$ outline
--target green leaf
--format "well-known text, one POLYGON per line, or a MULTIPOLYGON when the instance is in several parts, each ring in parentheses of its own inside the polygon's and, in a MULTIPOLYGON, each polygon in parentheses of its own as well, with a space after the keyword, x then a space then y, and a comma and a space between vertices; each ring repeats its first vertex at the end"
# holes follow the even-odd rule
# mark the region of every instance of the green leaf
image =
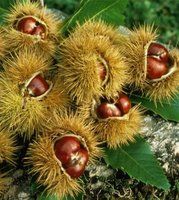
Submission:
POLYGON ((165 175, 164 174, 162 169, 158 163, 152 152, 151 152, 149 144, 145 142, 144 138, 137 137, 135 142, 128 145, 122 146, 121 148, 113 149, 106 148, 105 151, 106 155, 105 159, 106 163, 112 166, 113 168, 120 169, 127 173, 138 180, 144 182, 145 184, 149 184, 165 190, 169 189, 170 185, 165 175))
POLYGON ((29 0, 1 0, 0 3, 0 7, 6 10, 10 10, 9 9, 11 6, 12 5, 16 3, 17 2, 25 2, 29 0))
POLYGON ((169 102, 167 101, 163 101, 161 105, 161 103, 157 103, 155 106, 155 103, 148 98, 146 97, 141 97, 140 95, 132 94, 130 97, 131 101, 134 103, 141 103, 141 105, 150 110, 159 115, 165 119, 167 120, 171 120, 177 122, 179 122, 179 92, 174 98, 174 99, 169 102))
POLYGON ((0 24, 1 26, 4 22, 4 17, 6 16, 7 12, 8 11, 0 7, 0 24))
POLYGON ((0 7, 6 10, 8 10, 10 5, 15 2, 13 1, 15 0, 1 0, 0 3, 0 7))
POLYGON ((82 1, 81 2, 80 7, 76 12, 66 23, 63 28, 63 32, 65 32, 69 30, 74 27, 77 23, 78 22, 81 24, 87 20, 91 19, 101 19, 110 24, 112 24, 118 26, 123 24, 124 20, 124 15, 122 14, 124 11, 127 4, 127 0, 112 0, 114 1, 108 0, 103 1, 101 0, 84 0, 82 1))

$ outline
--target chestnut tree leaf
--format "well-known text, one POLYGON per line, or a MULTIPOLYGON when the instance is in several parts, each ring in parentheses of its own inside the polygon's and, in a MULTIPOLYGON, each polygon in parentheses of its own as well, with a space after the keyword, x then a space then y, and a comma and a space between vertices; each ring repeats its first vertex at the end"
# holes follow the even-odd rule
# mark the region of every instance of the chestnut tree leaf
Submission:
POLYGON ((67 30, 68 31, 71 29, 78 23, 82 24, 83 23, 87 20, 92 19, 90 20, 97 19, 101 19, 110 24, 117 26, 122 25, 124 22, 124 17, 123 13, 127 4, 128 1, 126 0, 112 0, 114 1, 108 0, 103 1, 99 0, 82 0, 79 8, 72 17, 69 18, 64 25, 63 30, 64 34, 67 30))
POLYGON ((119 169, 120 169, 125 172, 130 176, 138 180, 150 185, 155 186, 161 189, 167 190, 171 187, 163 171, 152 152, 151 152, 149 144, 142 138, 141 137, 137 137, 135 142, 131 143, 128 144, 130 145, 125 145, 120 148, 115 149, 105 148, 105 151, 106 155, 104 158, 106 163, 114 168, 119 169))
POLYGON ((0 7, 6 10, 10 10, 8 9, 12 6, 10 5, 13 5, 17 2, 25 2, 30 0, 1 0, 0 3, 0 7))
POLYGON ((0 24, 1 26, 4 22, 4 17, 5 17, 7 13, 7 9, 6 11, 5 9, 0 7, 0 24))
POLYGON ((132 94, 130 97, 131 101, 134 103, 141 103, 141 105, 159 115, 163 118, 167 120, 171 120, 177 122, 179 122, 179 93, 175 95, 175 96, 172 100, 168 101, 167 100, 162 102, 163 103, 157 103, 155 106, 155 103, 147 97, 141 96, 136 94, 132 94))
POLYGON ((6 10, 8 10, 11 4, 14 4, 15 1, 13 0, 1 0, 0 3, 0 7, 6 10))

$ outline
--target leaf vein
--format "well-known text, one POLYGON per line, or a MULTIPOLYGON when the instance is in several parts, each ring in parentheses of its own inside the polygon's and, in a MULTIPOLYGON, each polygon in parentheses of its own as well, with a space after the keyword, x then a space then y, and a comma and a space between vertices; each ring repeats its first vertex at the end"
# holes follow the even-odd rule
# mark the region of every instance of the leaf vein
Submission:
POLYGON ((125 154, 135 163, 136 163, 137 166, 140 166, 138 167, 144 170, 144 173, 145 171, 147 175, 148 173, 151 178, 152 176, 152 179, 155 179, 155 176, 153 176, 149 173, 151 172, 149 172, 143 167, 131 156, 125 151, 122 149, 120 150, 125 154))
POLYGON ((104 12, 111 7, 118 3, 118 0, 116 1, 104 9, 94 15, 91 19, 93 19, 99 15, 104 12))

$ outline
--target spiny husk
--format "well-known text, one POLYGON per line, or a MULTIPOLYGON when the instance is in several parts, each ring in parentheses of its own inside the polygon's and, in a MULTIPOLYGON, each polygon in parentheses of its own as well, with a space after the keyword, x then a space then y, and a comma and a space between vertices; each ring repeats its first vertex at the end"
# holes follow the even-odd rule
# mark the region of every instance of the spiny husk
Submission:
POLYGON ((0 86, 1 90, 0 97, 0 124, 3 128, 12 129, 14 133, 18 133, 25 136, 26 138, 30 138, 33 133, 35 132, 38 134, 45 125, 50 118, 53 118, 54 113, 59 113, 64 112, 69 103, 69 99, 67 95, 64 91, 64 87, 60 79, 54 77, 53 84, 54 84, 51 90, 44 99, 40 101, 33 98, 26 98, 25 100, 17 83, 12 80, 7 74, 2 73, 0 76, 0 86), (25 101, 25 107, 24 104, 24 99, 25 101))
POLYGON ((45 186, 45 189, 49 195, 51 194, 55 194, 59 196, 59 198, 61 198, 68 194, 72 196, 76 194, 82 190, 80 189, 82 189, 80 185, 76 180, 69 178, 69 176, 61 170, 61 168, 58 162, 54 156, 53 143, 53 138, 49 135, 48 134, 44 134, 44 135, 38 138, 38 140, 31 144, 28 150, 27 163, 28 165, 32 165, 31 170, 30 168, 30 173, 34 175, 35 174, 37 175, 37 179, 36 182, 41 185, 45 186))
POLYGON ((147 52, 148 48, 151 43, 156 41, 157 37, 156 31, 153 26, 143 26, 136 29, 129 34, 128 42, 124 43, 122 50, 123 54, 125 54, 126 60, 131 67, 130 72, 132 78, 131 79, 132 90, 139 90, 143 92, 147 96, 155 102, 155 103, 160 102, 162 103, 163 100, 169 100, 176 94, 179 84, 179 50, 176 49, 169 51, 170 58, 173 63, 172 64, 169 71, 166 75, 161 77, 160 79, 155 81, 147 79, 147 52), (172 68, 177 68, 170 74, 172 68))
POLYGON ((1 61, 4 57, 6 52, 6 46, 7 48, 6 44, 6 40, 5 39, 3 30, 0 28, 0 59, 1 61))
POLYGON ((141 90, 145 87, 146 81, 146 72, 147 74, 146 68, 147 62, 146 64, 146 59, 147 55, 146 48, 150 43, 156 41, 157 37, 156 31, 153 26, 148 25, 144 25, 131 31, 129 37, 127 34, 126 38, 128 37, 125 42, 126 43, 120 43, 120 49, 123 54, 126 58, 126 61, 130 67, 130 81, 132 85, 133 85, 135 89, 141 89, 141 90))
POLYGON ((150 97, 149 98, 154 100, 155 103, 159 101, 160 102, 168 100, 168 101, 177 93, 179 85, 179 51, 178 49, 174 49, 169 52, 170 54, 170 56, 173 62, 173 65, 176 66, 176 69, 171 75, 160 81, 154 82, 152 82, 145 87, 146 95, 150 97))
POLYGON ((100 96, 104 95, 108 98, 115 95, 117 91, 121 91, 123 84, 127 82, 128 77, 127 73, 128 67, 124 61, 123 57, 120 53, 118 48, 114 41, 117 36, 117 31, 111 27, 101 22, 86 22, 83 26, 78 25, 74 32, 70 34, 69 38, 64 39, 60 47, 61 58, 59 66, 59 74, 64 80, 65 85, 67 89, 70 93, 72 98, 77 100, 77 102, 82 102, 88 100, 92 100, 94 96, 100 96), (105 61, 107 68, 107 79, 104 84, 100 79, 98 72, 98 66, 101 60, 105 61), (109 27, 109 31, 105 32, 109 27))
POLYGON ((1 162, 6 161, 12 164, 14 163, 13 158, 14 155, 17 149, 16 144, 15 138, 12 135, 9 131, 5 130, 1 130, 0 133, 0 139, 1 137, 0 142, 0 163, 3 163, 1 162))
POLYGON ((104 21, 100 20, 96 21, 92 20, 89 20, 85 22, 82 27, 78 23, 78 28, 81 34, 84 35, 91 35, 99 37, 100 36, 101 38, 104 37, 109 39, 113 45, 116 44, 120 43, 118 42, 123 42, 127 39, 124 36, 119 34, 119 30, 115 28, 111 25, 108 24, 108 26, 104 21))
POLYGON ((86 124, 84 120, 80 117, 76 115, 70 116, 64 115, 66 116, 62 117, 56 116, 53 121, 49 123, 48 131, 38 138, 38 140, 31 144, 28 153, 27 160, 27 164, 32 165, 31 170, 31 174, 37 174, 37 182, 41 185, 45 186, 48 194, 57 194, 61 198, 66 195, 70 195, 73 196, 83 189, 80 185, 80 179, 72 179, 69 175, 65 173, 64 169, 61 167, 61 163, 57 159, 54 152, 53 147, 55 140, 59 137, 70 133, 80 137, 84 140, 86 145, 89 152, 89 162, 94 162, 95 159, 102 155, 101 149, 98 147, 99 143, 97 140, 97 136, 94 135, 91 124, 86 124))
POLYGON ((25 48, 24 50, 17 52, 19 53, 12 54, 3 61, 3 67, 5 72, 8 76, 14 83, 15 84, 22 84, 26 81, 32 77, 32 75, 38 72, 42 72, 46 74, 48 70, 50 70, 52 64, 51 59, 46 58, 40 53, 42 52, 33 51, 25 48))
POLYGON ((142 118, 141 113, 138 106, 134 106, 136 107, 131 108, 128 114, 128 119, 124 118, 123 119, 111 118, 104 120, 100 120, 99 118, 95 124, 95 132, 100 135, 102 141, 106 141, 107 145, 111 148, 116 148, 131 141, 133 141, 135 136, 137 135, 141 125, 142 118))
POLYGON ((45 52, 45 55, 54 55, 57 46, 60 27, 62 22, 58 19, 56 15, 51 12, 45 7, 41 8, 37 2, 30 2, 30 0, 19 2, 18 2, 14 5, 12 7, 6 18, 7 24, 6 29, 5 27, 7 43, 10 51, 14 51, 24 48, 22 47, 27 47, 32 49, 36 49, 41 53, 45 52), (17 21, 26 16, 34 16, 45 24, 47 28, 47 36, 44 40, 40 38, 37 36, 26 34, 16 30, 14 27, 14 25, 17 21))

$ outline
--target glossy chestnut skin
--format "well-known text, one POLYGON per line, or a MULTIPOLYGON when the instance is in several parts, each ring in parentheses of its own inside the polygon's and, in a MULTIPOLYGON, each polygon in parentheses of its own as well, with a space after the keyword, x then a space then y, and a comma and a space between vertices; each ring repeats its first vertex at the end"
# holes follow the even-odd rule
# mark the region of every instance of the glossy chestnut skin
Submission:
POLYGON ((128 96, 123 93, 119 94, 119 96, 115 104, 121 112, 123 116, 124 115, 127 114, 131 108, 131 102, 128 96))
POLYGON ((121 112, 115 105, 111 103, 104 102, 102 103, 98 106, 96 110, 96 115, 97 113, 98 118, 104 119, 112 117, 119 117, 121 116, 121 112))
POLYGON ((89 154, 87 150, 87 149, 84 148, 77 137, 73 136, 64 136, 56 141, 54 145, 54 151, 57 158, 58 159, 59 159, 62 164, 62 165, 66 172, 67 173, 69 174, 71 178, 77 178, 83 174, 86 166, 89 159, 89 154))
POLYGON ((104 81, 106 77, 107 72, 106 71, 106 70, 103 64, 101 63, 99 64, 98 65, 98 73, 101 80, 104 81))
POLYGON ((68 163, 70 159, 72 153, 76 152, 81 148, 80 145, 79 141, 76 137, 70 136, 65 136, 67 137, 63 137, 55 142, 54 148, 56 157, 64 164, 68 163))
POLYGON ((31 17, 26 17, 28 18, 24 18, 20 20, 18 24, 17 29, 21 32, 29 34, 33 34, 32 33, 34 30, 36 26, 36 21, 35 19, 31 17))
POLYGON ((88 152, 84 149, 79 149, 77 153, 75 154, 74 155, 72 159, 70 159, 70 161, 65 165, 66 171, 70 176, 72 178, 77 178, 79 177, 84 173, 86 165, 87 165, 88 159, 88 152))
POLYGON ((168 70, 167 64, 166 63, 161 61, 154 57, 147 57, 147 78, 152 79, 150 80, 161 78, 163 75, 167 74, 168 70))
POLYGON ((167 49, 162 44, 156 43, 151 43, 148 49, 147 55, 150 57, 154 57, 158 59, 162 62, 167 63, 169 59, 169 53, 167 49))
POLYGON ((31 17, 26 17, 22 19, 18 22, 17 26, 17 30, 19 30, 21 32, 32 35, 37 35, 41 37, 42 39, 46 39, 45 38, 46 29, 44 25, 38 22, 35 18, 31 17))
POLYGON ((49 89, 49 85, 45 79, 39 74, 40 75, 35 76, 30 82, 27 87, 28 91, 30 95, 30 96, 35 97, 41 96, 42 95, 49 89))

